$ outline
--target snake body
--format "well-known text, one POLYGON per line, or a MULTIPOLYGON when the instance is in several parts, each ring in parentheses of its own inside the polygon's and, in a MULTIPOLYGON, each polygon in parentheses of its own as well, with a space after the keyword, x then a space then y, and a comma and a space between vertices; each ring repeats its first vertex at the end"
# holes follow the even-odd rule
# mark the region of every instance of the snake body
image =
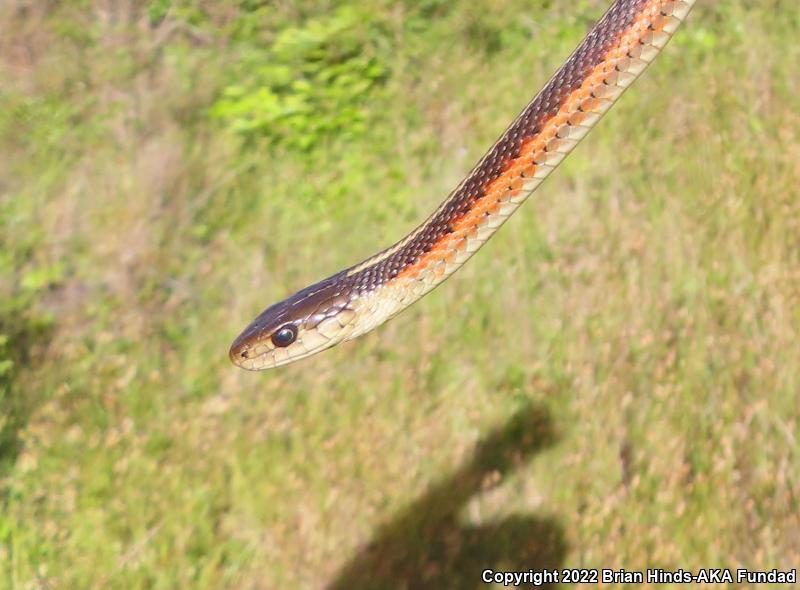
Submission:
POLYGON ((424 296, 466 262, 494 233, 576 145, 663 48, 694 5, 695 0, 616 0, 567 60, 467 176, 426 221, 399 242, 360 263, 308 287, 263 311, 232 344, 229 356, 236 365, 253 371, 288 364, 370 331, 424 296))

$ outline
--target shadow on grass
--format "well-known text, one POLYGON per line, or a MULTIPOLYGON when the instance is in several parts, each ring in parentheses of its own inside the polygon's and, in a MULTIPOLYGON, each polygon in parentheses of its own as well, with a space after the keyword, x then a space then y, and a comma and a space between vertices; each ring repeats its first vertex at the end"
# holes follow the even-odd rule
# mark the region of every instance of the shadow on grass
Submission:
MULTIPOLYGON (((42 320, 34 320, 28 317, 23 310, 15 310, 15 315, 0 308, 0 483, 14 465, 21 449, 20 432, 26 424, 36 402, 30 395, 25 393, 15 381, 20 370, 30 366, 30 350, 39 343, 46 342, 50 332, 50 324, 42 320)), ((0 484, 0 507, 3 500, 3 488, 0 484)))
POLYGON ((534 454, 554 444, 556 437, 549 414, 542 408, 529 406, 515 415, 512 419, 478 443, 471 461, 409 506, 377 532, 373 540, 341 570, 329 586, 330 590, 455 588, 462 589, 488 587, 481 579, 482 571, 488 568, 498 571, 522 571, 561 567, 567 549, 562 526, 553 517, 519 514, 487 525, 473 526, 460 522, 460 512, 467 502, 486 488, 485 482, 498 481, 534 454))

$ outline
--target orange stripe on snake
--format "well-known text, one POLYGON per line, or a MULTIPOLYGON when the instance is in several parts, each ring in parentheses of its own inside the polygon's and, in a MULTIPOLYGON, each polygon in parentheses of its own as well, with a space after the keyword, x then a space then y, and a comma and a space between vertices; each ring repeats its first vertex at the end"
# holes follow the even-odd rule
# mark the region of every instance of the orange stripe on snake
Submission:
MULTIPOLYGON (((398 279, 413 279, 425 268, 434 267, 437 279, 444 274, 446 266, 439 263, 455 258, 456 252, 466 248, 468 239, 477 239, 480 228, 487 223, 486 218, 500 213, 504 203, 515 200, 524 191, 530 193, 537 179, 537 169, 547 165, 552 169, 591 127, 600 115, 613 102, 606 98, 604 87, 618 85, 621 76, 629 75, 630 60, 640 58, 642 46, 651 44, 653 35, 659 34, 670 22, 676 3, 670 0, 659 0, 648 3, 628 29, 622 32, 616 45, 602 57, 601 62, 587 74, 581 86, 567 95, 556 114, 541 122, 541 131, 523 141, 519 155, 508 161, 502 174, 482 187, 482 196, 476 200, 470 209, 451 223, 452 233, 446 234, 415 262, 408 265, 397 275, 398 279), (573 143, 563 149, 568 141, 573 143)), ((538 176, 543 179, 550 170, 538 176)))

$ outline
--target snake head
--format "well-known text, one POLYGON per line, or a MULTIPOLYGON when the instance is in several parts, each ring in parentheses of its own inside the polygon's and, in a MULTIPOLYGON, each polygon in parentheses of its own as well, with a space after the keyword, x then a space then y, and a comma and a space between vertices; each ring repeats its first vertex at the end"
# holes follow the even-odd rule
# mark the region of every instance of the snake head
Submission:
POLYGON ((269 307, 256 317, 236 339, 230 348, 229 357, 234 364, 248 370, 262 370, 276 367, 295 361, 333 346, 348 337, 354 326, 355 313, 348 305, 348 299, 341 292, 341 273, 304 289, 282 301, 269 307))

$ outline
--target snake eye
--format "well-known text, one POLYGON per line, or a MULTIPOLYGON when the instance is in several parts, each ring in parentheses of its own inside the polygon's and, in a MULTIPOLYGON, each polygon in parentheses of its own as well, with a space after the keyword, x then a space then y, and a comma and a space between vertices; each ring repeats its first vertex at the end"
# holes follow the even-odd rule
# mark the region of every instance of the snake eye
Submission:
POLYGON ((297 329, 293 324, 286 324, 274 332, 271 337, 272 343, 277 347, 286 347, 293 343, 296 339, 298 334, 297 329))

